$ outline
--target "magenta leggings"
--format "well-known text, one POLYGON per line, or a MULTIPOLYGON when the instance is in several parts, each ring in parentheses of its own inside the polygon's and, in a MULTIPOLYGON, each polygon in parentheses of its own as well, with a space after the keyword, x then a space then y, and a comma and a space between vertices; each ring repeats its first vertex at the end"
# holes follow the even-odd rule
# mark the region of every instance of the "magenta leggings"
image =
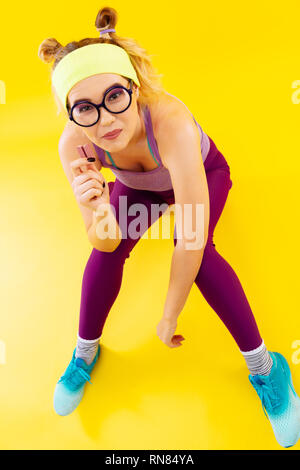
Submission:
MULTIPOLYGON (((248 351, 254 349, 260 345, 262 341, 256 322, 241 284, 235 272, 229 264, 218 252, 213 241, 214 230, 222 212, 232 183, 230 176, 230 169, 225 159, 210 138, 210 150, 204 162, 210 198, 210 217, 208 238, 204 251, 202 262, 198 273, 194 281, 207 302, 220 318, 234 339, 241 351, 248 351)), ((117 249, 113 252, 103 252, 93 248, 85 268, 83 276, 78 335, 84 339, 95 339, 100 337, 108 314, 118 295, 122 281, 124 264, 136 244, 143 234, 151 225, 151 204, 175 204, 173 189, 166 191, 152 191, 132 189, 126 186, 116 178, 115 182, 109 182, 110 202, 116 209, 116 217, 119 223, 119 196, 127 196, 127 208, 136 203, 143 203, 148 209, 149 218, 147 226, 140 229, 141 233, 140 238, 131 239, 127 231, 127 238, 123 238, 117 249)), ((127 215, 127 227, 137 214, 133 216, 127 215)), ((174 234, 174 245, 176 245, 176 224, 174 234)), ((152 223, 160 217, 161 213, 154 220, 152 214, 152 223)))

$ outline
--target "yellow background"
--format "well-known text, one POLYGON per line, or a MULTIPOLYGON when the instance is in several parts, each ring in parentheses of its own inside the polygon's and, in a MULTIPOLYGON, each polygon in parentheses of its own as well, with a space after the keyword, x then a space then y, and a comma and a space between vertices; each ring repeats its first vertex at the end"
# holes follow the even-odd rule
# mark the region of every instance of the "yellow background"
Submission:
MULTIPOLYGON (((205 131, 215 142, 230 166, 233 185, 215 233, 216 248, 235 270, 241 281, 268 349, 284 354, 290 365, 296 390, 300 393, 300 367, 292 343, 300 339, 299 320, 299 165, 300 81, 293 89, 292 84, 300 79, 299 40, 299 1, 253 1, 247 4, 236 1, 197 2, 141 1, 101 3, 94 1, 17 2, 4 2, 1 8, 2 24, 0 32, 1 55, 0 76, 6 87, 6 103, 0 105, 1 169, 0 173, 1 235, 1 301, 0 340, 5 346, 5 363, 0 364, 0 448, 7 449, 280 449, 256 393, 248 381, 248 370, 235 342, 195 285, 179 318, 177 332, 186 338, 181 348, 170 349, 156 336, 156 327, 161 317, 167 290, 173 246, 173 240, 141 240, 125 265, 122 288, 106 322, 102 337, 102 356, 92 376, 93 386, 87 384, 84 397, 77 410, 67 417, 56 416, 53 407, 53 393, 56 382, 70 361, 77 336, 82 275, 91 250, 78 207, 61 165, 57 147, 65 122, 58 114, 50 89, 50 69, 36 55, 43 38, 54 37, 63 44, 86 37, 98 37, 94 24, 98 9, 109 4, 119 12, 118 34, 133 37, 152 54, 155 67, 162 74, 164 87, 187 105, 205 131)), ((107 169, 102 171, 107 180, 114 180, 114 175, 107 169)), ((290 450, 300 448, 300 442, 290 450)))

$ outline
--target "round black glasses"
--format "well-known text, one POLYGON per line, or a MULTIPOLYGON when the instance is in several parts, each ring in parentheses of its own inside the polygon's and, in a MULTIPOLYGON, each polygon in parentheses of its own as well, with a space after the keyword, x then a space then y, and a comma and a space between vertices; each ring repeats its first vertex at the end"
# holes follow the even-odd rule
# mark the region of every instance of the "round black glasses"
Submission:
POLYGON ((95 125, 98 121, 100 117, 100 108, 103 107, 108 111, 115 114, 121 113, 127 110, 132 101, 132 92, 133 94, 132 86, 133 82, 131 79, 130 84, 130 90, 123 86, 114 86, 105 91, 102 103, 98 105, 86 100, 79 101, 72 106, 69 115, 69 119, 79 125, 79 126, 88 127, 95 125))

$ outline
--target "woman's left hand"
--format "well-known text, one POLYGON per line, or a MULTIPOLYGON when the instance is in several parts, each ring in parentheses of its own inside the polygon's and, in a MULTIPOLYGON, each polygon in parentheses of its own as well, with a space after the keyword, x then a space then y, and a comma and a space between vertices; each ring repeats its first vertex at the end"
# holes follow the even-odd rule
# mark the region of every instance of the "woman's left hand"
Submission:
POLYGON ((182 346, 181 341, 185 339, 182 335, 174 335, 175 332, 177 327, 177 320, 166 319, 164 316, 159 323, 157 327, 157 333, 159 337, 167 346, 172 348, 182 346))

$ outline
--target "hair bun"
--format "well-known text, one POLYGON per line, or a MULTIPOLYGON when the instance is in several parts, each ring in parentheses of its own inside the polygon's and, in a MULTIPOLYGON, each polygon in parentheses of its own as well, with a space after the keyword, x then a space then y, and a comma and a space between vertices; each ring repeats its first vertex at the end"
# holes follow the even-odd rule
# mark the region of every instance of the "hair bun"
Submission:
POLYGON ((51 63, 54 59, 56 54, 63 46, 54 38, 48 38, 43 41, 39 47, 38 54, 39 58, 45 62, 46 63, 51 63))
POLYGON ((101 31, 103 31, 109 29, 115 29, 115 28, 117 21, 117 11, 113 8, 109 7, 105 7, 98 11, 98 13, 95 22, 95 24, 96 28, 99 32, 101 36, 101 31))

